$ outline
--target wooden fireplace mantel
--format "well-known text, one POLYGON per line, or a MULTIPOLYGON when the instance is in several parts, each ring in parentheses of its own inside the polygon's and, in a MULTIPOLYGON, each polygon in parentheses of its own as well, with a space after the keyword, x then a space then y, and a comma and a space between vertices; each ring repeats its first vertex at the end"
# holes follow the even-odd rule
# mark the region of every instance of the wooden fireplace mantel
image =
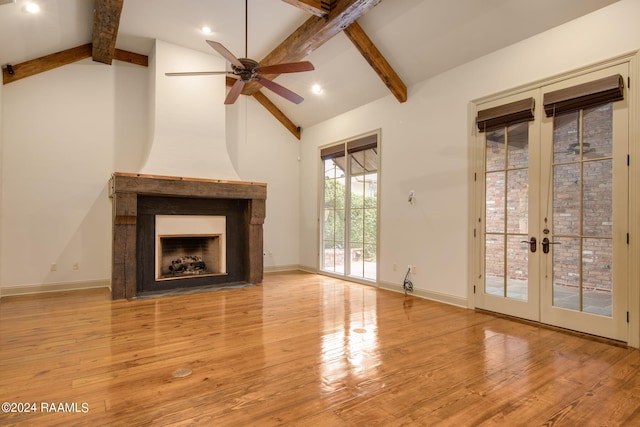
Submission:
POLYGON ((245 280, 250 283, 261 283, 263 278, 263 227, 265 216, 267 185, 262 183, 218 180, 123 173, 117 172, 112 175, 109 186, 113 209, 112 276, 112 299, 134 298, 137 293, 137 267, 136 262, 137 234, 138 196, 185 197, 203 199, 223 199, 248 200, 249 204, 248 225, 248 266, 245 280))

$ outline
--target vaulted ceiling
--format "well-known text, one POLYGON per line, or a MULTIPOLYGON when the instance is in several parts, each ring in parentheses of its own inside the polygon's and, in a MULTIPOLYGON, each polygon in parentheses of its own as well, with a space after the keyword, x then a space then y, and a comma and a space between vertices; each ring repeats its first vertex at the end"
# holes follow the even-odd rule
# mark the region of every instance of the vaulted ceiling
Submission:
POLYGON ((109 64, 115 59, 143 65, 155 38, 217 56, 206 43, 206 39, 218 41, 240 58, 246 53, 264 65, 280 62, 307 60, 314 64, 315 71, 277 76, 276 81, 305 97, 303 104, 295 105, 253 84, 246 86, 243 94, 252 95, 295 135, 299 126, 310 126, 392 93, 399 103, 411 98, 410 86, 454 67, 608 5, 617 0, 457 0, 453 1, 431 0, 249 0, 245 41, 245 2, 240 0, 94 0, 38 0, 32 0, 41 6, 40 14, 32 15, 25 12, 26 0, 19 0, 2 5, 5 1, 0 3, 0 58, 5 84, 21 77, 45 71, 49 68, 92 56, 97 61, 109 64), (315 95, 309 88, 316 83, 322 86, 323 92, 315 95), (201 34, 200 27, 207 25, 213 30, 210 35, 201 34), (7 64, 11 65, 14 74, 9 76, 7 64))

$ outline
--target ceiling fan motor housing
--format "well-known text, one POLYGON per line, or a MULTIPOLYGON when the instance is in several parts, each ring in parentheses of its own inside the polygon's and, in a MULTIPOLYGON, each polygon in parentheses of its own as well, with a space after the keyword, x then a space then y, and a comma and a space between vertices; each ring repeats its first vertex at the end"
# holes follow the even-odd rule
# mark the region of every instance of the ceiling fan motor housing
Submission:
POLYGON ((241 68, 233 64, 231 64, 232 69, 234 74, 240 77, 240 79, 246 82, 250 81, 258 74, 255 68, 259 67, 259 63, 254 60, 246 58, 241 58, 237 59, 244 65, 244 68, 241 68))

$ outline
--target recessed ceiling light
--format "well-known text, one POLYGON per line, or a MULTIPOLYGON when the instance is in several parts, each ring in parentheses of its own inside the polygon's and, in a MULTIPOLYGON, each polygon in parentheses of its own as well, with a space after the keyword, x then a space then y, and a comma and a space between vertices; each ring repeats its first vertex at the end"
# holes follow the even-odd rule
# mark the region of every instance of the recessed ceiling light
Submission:
POLYGON ((200 29, 202 33, 206 34, 210 34, 212 31, 212 29, 208 26, 204 26, 200 29))
POLYGON ((321 94, 323 90, 322 91, 322 87, 318 84, 314 84, 311 89, 313 93, 317 94, 321 94))
POLYGON ((35 14, 39 12, 40 10, 40 8, 38 4, 29 2, 25 6, 25 10, 30 13, 35 14))

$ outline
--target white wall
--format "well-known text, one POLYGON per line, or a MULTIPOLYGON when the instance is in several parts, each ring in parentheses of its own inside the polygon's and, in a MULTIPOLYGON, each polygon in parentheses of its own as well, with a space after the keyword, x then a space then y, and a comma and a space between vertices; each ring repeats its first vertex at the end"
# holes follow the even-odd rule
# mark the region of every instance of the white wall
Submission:
MULTIPOLYGON (((140 173, 144 168, 153 146, 152 123, 154 119, 149 102, 152 98, 149 69, 116 61, 111 67, 88 59, 0 87, 3 130, 1 143, 0 224, 0 288, 7 294, 18 291, 66 288, 86 282, 108 283, 111 275, 111 206, 107 185, 112 172, 140 173), (57 272, 50 271, 51 262, 57 264, 57 272), (74 262, 79 264, 79 270, 72 269, 74 262)), ((298 265, 299 174, 297 158, 300 143, 276 119, 254 100, 242 96, 235 106, 223 107, 216 135, 224 134, 227 126, 230 133, 222 149, 229 149, 234 164, 229 166, 235 179, 268 183, 267 216, 264 228, 267 270, 298 265)), ((222 87, 213 89, 208 101, 221 107, 226 93, 222 87)), ((170 174, 168 170, 154 169, 155 173, 170 174)), ((230 173, 216 178, 231 179, 230 173)), ((209 177, 190 173, 183 176, 209 177)), ((180 114, 189 114, 187 105, 180 114)))
POLYGON ((107 187, 109 177, 115 170, 133 172, 141 168, 144 151, 138 141, 146 141, 147 127, 147 72, 145 68, 115 61, 111 67, 88 59, 6 85, 2 95, 2 116, 4 127, 2 173, 0 285, 4 287, 108 280, 110 276, 111 222, 111 208, 107 187), (57 271, 50 271, 50 263, 57 263, 57 271), (79 270, 71 269, 74 263, 79 263, 79 270))
MULTIPOLYGON (((292 265, 317 266, 318 146, 380 128, 382 133, 381 244, 381 283, 401 284, 407 263, 417 266, 413 281, 417 290, 464 300, 467 296, 468 252, 470 241, 468 214, 470 187, 468 172, 469 103, 473 99, 579 67, 640 48, 639 0, 622 0, 612 6, 445 73, 409 88, 409 101, 400 105, 392 95, 305 130, 300 143, 253 99, 244 99, 226 110, 227 144, 234 167, 242 180, 268 182, 267 215, 265 233, 266 269, 292 265), (408 191, 416 191, 416 205, 407 204, 408 191)), ((5 287, 108 279, 110 275, 111 209, 106 182, 113 171, 139 172, 144 164, 149 142, 148 71, 144 68, 115 61, 110 67, 89 59, 3 86, 0 92, 2 107, 2 173, 0 208, 0 287, 5 287), (57 263, 58 271, 50 272, 51 262, 57 263), (73 262, 79 262, 80 270, 72 270, 73 262)))
POLYGON ((150 151, 145 164, 141 172, 145 174, 203 178, 240 181, 228 155, 225 136, 225 75, 187 76, 165 76, 166 72, 197 71, 216 71, 225 69, 225 61, 218 56, 199 52, 156 39, 149 61, 150 86, 151 140, 150 151))
POLYGON ((468 142, 473 118, 467 116, 471 100, 604 60, 640 48, 640 27, 637 23, 640 12, 640 0, 623 0, 606 8, 454 69, 409 88, 408 101, 403 104, 397 103, 392 95, 305 130, 301 146, 301 187, 306 190, 301 193, 301 244, 300 265, 317 267, 317 225, 319 176, 319 146, 378 128, 382 130, 380 277, 382 284, 401 285, 408 263, 417 267, 412 279, 417 292, 464 302, 467 297, 469 266, 468 253, 471 237, 468 212, 471 187, 468 172, 468 142), (406 201, 410 190, 416 191, 416 203, 413 207, 406 201), (392 270, 395 262, 399 269, 392 270))
POLYGON ((263 107, 255 99, 242 96, 233 106, 227 107, 227 137, 229 142, 230 154, 239 175, 243 181, 267 182, 266 217, 264 227, 264 262, 265 270, 272 270, 296 268, 299 262, 299 215, 300 197, 299 166, 298 157, 301 143, 263 107))

